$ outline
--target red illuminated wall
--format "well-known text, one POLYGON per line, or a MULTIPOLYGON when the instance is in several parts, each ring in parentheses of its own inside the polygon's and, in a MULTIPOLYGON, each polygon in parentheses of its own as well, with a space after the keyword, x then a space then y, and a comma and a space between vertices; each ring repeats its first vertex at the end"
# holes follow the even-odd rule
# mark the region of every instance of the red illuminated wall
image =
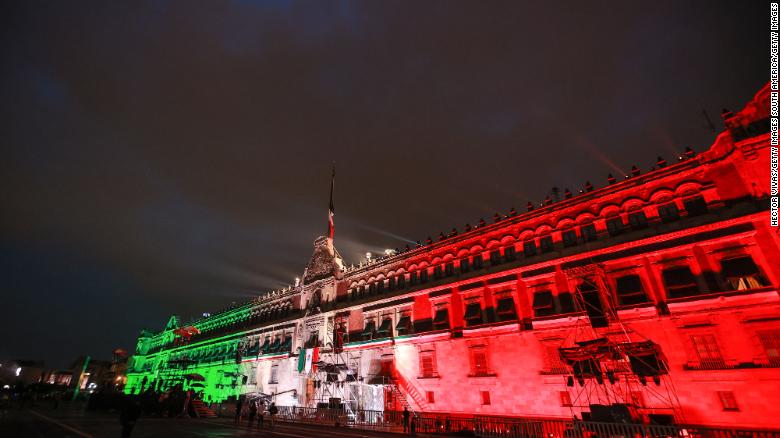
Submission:
MULTIPOLYGON (((727 129, 707 151, 678 158, 669 156, 667 166, 518 215, 346 272, 339 289, 341 306, 351 309, 349 349, 370 355, 374 344, 361 338, 366 316, 378 320, 391 317, 395 326, 402 311, 411 307, 412 319, 422 328, 413 334, 392 339, 398 380, 415 410, 552 417, 579 415, 583 408, 562 406, 562 391, 574 400, 583 392, 578 385, 567 387, 565 378, 572 373, 549 352, 588 336, 629 337, 657 342, 668 360, 669 374, 658 384, 630 383, 640 396, 635 402, 641 414, 673 413, 678 421, 699 424, 780 427, 780 404, 770 403, 780 391, 780 262, 780 240, 777 229, 769 228, 767 195, 769 162, 768 135, 764 129, 768 88, 762 89, 744 111, 724 117, 727 129), (549 290, 557 310, 569 292, 576 296, 583 277, 597 278, 599 299, 610 322, 606 327, 592 329, 585 311, 543 316, 534 308, 535 296, 549 290), (621 306, 618 278, 637 274, 646 302, 621 306), (499 298, 512 296, 517 318, 499 322, 496 313, 499 298), (449 308, 449 329, 436 331, 428 325, 439 305, 449 308), (419 363, 421 351, 435 352, 435 376, 423 376, 419 363), (463 315, 472 301, 480 304, 482 323, 467 328, 463 315), (687 266, 692 274, 690 285, 669 273, 687 266), (414 271, 428 270, 429 281, 411 285, 414 271), (598 238, 587 242, 582 228, 594 223, 598 238), (619 233, 610 233, 606 222, 620 218, 624 224, 619 233), (453 273, 436 278, 434 268, 439 265, 443 273, 452 261, 453 273), (576 243, 564 244, 564 232, 576 232, 576 243), (404 277, 404 287, 391 287, 390 279, 404 277), (660 209, 674 209, 679 217, 662 216, 660 209), (552 236, 553 246, 544 252, 542 240, 552 236), (536 254, 526 253, 527 242, 534 242, 536 254), (459 261, 467 259, 471 268, 462 272, 459 261), (474 268, 474 258, 483 258, 482 268, 474 268), (502 259, 491 262, 491 253, 497 251, 502 259), (486 363, 473 357, 483 351, 486 363), (382 291, 368 289, 382 282, 382 291), (475 359, 482 368, 474 375, 475 359), (412 297, 409 302, 399 302, 399 297, 412 297), (428 392, 433 392, 433 402, 426 401, 428 392)), ((593 399, 574 403, 584 405, 611 402, 592 395, 593 399)))

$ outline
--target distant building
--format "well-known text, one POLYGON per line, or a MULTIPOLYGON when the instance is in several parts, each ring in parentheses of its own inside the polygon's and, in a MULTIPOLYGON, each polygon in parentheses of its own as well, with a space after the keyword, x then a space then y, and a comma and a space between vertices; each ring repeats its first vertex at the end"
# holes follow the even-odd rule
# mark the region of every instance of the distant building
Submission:
MULTIPOLYGON (((660 159, 650 172, 635 170, 625 179, 610 178, 606 187, 567 191, 521 214, 514 211, 445 235, 417 247, 379 257, 356 266, 345 266, 330 237, 317 238, 312 258, 298 284, 212 314, 185 326, 173 316, 161 332, 142 331, 128 370, 126 391, 131 393, 180 385, 200 391, 208 401, 219 401, 245 393, 275 394, 279 405, 344 407, 347 411, 399 409, 407 405, 412 411, 547 417, 596 416, 600 410, 618 405, 635 416, 698 424, 780 427, 780 404, 772 403, 780 389, 780 235, 768 222, 769 173, 768 85, 740 113, 723 113, 727 128, 707 151, 660 159)), ((415 214, 387 205, 387 214, 415 214)))
POLYGON ((33 360, 2 360, 0 363, 0 387, 7 385, 11 386, 21 384, 27 385, 42 382, 45 375, 45 367, 43 361, 33 360))

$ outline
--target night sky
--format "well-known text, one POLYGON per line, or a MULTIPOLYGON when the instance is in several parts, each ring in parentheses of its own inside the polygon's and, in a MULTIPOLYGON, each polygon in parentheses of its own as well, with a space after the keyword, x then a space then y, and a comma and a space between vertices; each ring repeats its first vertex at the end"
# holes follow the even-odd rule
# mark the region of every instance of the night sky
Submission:
POLYGON ((635 164, 647 170, 659 154, 671 159, 688 145, 700 151, 715 138, 701 112, 705 108, 720 130, 720 108, 739 109, 768 79, 768 7, 763 2, 661 1, 610 2, 344 1, 21 1, 1 3, 0 156, 0 358, 45 359, 48 366, 65 366, 81 353, 107 359, 114 347, 132 348, 140 328, 161 329, 171 314, 189 318, 291 283, 308 262, 314 239, 325 232, 332 160, 337 166, 335 198, 336 245, 349 264, 369 252, 398 247, 458 227, 543 199, 554 186, 579 190, 587 179, 603 187, 608 172, 619 175, 635 164))

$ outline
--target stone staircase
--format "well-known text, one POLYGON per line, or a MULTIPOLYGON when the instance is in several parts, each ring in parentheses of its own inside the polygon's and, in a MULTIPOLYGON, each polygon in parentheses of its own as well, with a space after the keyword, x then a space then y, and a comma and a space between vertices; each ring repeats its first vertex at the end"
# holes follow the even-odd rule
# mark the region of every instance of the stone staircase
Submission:
POLYGON ((210 409, 200 400, 195 399, 191 401, 193 408, 196 413, 198 418, 216 418, 217 414, 210 409))

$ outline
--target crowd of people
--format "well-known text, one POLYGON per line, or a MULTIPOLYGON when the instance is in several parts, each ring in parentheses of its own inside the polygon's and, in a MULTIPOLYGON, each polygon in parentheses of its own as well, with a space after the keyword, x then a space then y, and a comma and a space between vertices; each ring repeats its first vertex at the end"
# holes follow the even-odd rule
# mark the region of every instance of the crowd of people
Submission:
POLYGON ((266 407, 266 401, 262 398, 249 398, 243 395, 237 400, 234 422, 238 425, 244 422, 250 427, 254 427, 255 423, 255 419, 257 419, 257 427, 262 430, 265 425, 265 418, 268 417, 268 425, 271 430, 274 426, 275 416, 279 411, 274 402, 269 402, 266 407))

